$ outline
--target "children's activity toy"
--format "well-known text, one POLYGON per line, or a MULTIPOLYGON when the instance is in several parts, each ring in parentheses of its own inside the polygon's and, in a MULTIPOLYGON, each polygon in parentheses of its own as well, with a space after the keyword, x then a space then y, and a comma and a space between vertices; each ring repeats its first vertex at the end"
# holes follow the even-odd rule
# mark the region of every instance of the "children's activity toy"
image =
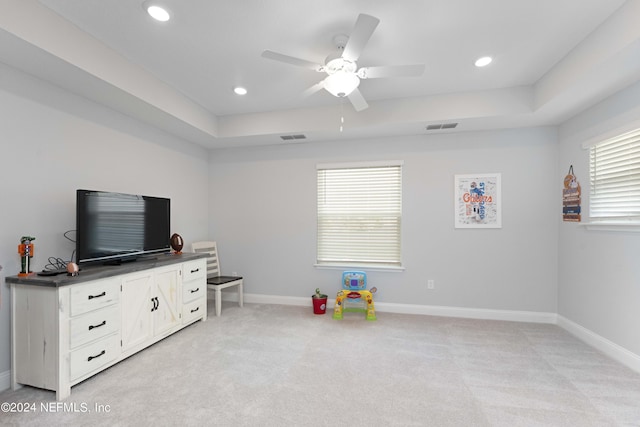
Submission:
POLYGON ((376 320, 375 309, 372 295, 377 290, 375 287, 370 290, 366 290, 367 284, 367 277, 365 272, 359 271, 345 271, 342 275, 342 290, 338 292, 335 304, 333 318, 338 320, 343 319, 343 312, 362 312, 366 313, 366 320, 372 321, 376 320))

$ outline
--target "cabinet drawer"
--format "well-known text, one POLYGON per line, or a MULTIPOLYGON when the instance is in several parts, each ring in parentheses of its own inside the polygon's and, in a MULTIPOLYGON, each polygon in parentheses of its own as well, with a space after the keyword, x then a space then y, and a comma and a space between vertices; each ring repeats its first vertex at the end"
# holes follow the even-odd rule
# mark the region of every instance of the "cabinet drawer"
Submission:
POLYGON ((70 319, 70 346, 72 349, 94 340, 118 331, 120 324, 120 313, 118 309, 118 305, 111 305, 111 306, 90 312, 81 316, 70 319))
POLYGON ((73 381, 100 368, 112 361, 117 359, 120 353, 120 340, 118 334, 114 334, 99 341, 85 346, 71 352, 70 357, 70 381, 73 381))
POLYGON ((194 281, 183 283, 182 298, 182 303, 188 303, 194 301, 194 300, 203 298, 206 292, 206 283, 202 280, 194 281))
POLYGON ((201 259, 193 261, 187 262, 183 264, 183 271, 182 276, 183 283, 186 282, 199 279, 206 278, 206 259, 201 259))
POLYGON ((83 313, 110 305, 118 301, 120 290, 120 279, 107 279, 74 286, 70 291, 71 316, 75 316, 83 313))
POLYGON ((202 299, 201 300, 197 300, 191 303, 185 304, 183 306, 183 310, 182 314, 183 324, 189 323, 195 319, 202 317, 206 312, 206 300, 202 299))

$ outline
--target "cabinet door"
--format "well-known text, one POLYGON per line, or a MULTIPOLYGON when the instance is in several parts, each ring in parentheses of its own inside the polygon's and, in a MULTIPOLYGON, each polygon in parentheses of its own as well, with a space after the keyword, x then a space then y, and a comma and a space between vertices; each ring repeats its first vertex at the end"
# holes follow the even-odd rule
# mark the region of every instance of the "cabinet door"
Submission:
POLYGON ((122 321, 121 325, 122 331, 122 349, 124 351, 143 343, 152 337, 152 308, 154 307, 152 291, 154 285, 153 278, 153 273, 150 271, 143 274, 126 277, 122 283, 122 296, 121 300, 122 308, 122 321))
POLYGON ((180 324, 180 302, 179 283, 181 267, 171 266, 173 267, 162 269, 157 269, 155 277, 156 287, 155 296, 156 302, 153 314, 153 323, 154 335, 158 335, 170 330, 180 324))

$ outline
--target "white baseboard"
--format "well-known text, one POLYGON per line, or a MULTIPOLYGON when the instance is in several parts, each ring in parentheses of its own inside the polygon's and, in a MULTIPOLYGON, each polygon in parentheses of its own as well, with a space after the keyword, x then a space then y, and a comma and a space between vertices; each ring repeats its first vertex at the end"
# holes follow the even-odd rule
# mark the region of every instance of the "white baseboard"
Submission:
POLYGON ((0 372, 0 392, 7 390, 11 387, 11 371, 9 370, 10 371, 0 372))
POLYGON ((640 356, 599 335, 568 319, 562 316, 558 315, 557 325, 591 346, 597 349, 613 359, 625 365, 631 369, 640 373, 640 356))
MULTIPOLYGON (((244 301, 248 303, 265 304, 276 304, 298 306, 312 306, 311 295, 307 297, 275 296, 271 295, 253 294, 244 294, 244 301)), ((327 308, 334 306, 334 301, 327 300, 327 308)), ((237 300, 234 295, 230 295, 234 301, 237 300)))
POLYGON ((496 320, 537 323, 544 323, 555 324, 557 317, 556 313, 506 310, 487 309, 456 307, 440 306, 431 306, 407 304, 385 303, 376 303, 376 310, 393 313, 425 315, 449 317, 490 320, 496 320))
MULTIPOLYGON (((451 307, 375 302, 376 311, 403 314, 413 314, 477 319, 540 323, 546 323, 555 324, 558 319, 555 313, 499 310, 451 307)), ((244 294, 244 301, 248 303, 276 304, 300 306, 312 306, 311 297, 296 297, 278 296, 254 294, 244 294)), ((237 294, 229 291, 228 295, 223 296, 224 300, 228 300, 237 301, 237 294)), ((335 302, 335 298, 328 298, 327 305, 327 309, 333 309, 335 302)))

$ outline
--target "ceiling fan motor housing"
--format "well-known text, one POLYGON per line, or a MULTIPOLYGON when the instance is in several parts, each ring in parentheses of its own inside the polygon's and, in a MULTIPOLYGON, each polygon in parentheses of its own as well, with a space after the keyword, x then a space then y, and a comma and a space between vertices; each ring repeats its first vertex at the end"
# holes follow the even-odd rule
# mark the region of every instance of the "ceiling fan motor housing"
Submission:
POLYGON ((338 57, 327 62, 324 70, 327 74, 331 75, 339 71, 343 71, 349 73, 355 73, 357 66, 355 62, 347 60, 341 57, 338 57))

